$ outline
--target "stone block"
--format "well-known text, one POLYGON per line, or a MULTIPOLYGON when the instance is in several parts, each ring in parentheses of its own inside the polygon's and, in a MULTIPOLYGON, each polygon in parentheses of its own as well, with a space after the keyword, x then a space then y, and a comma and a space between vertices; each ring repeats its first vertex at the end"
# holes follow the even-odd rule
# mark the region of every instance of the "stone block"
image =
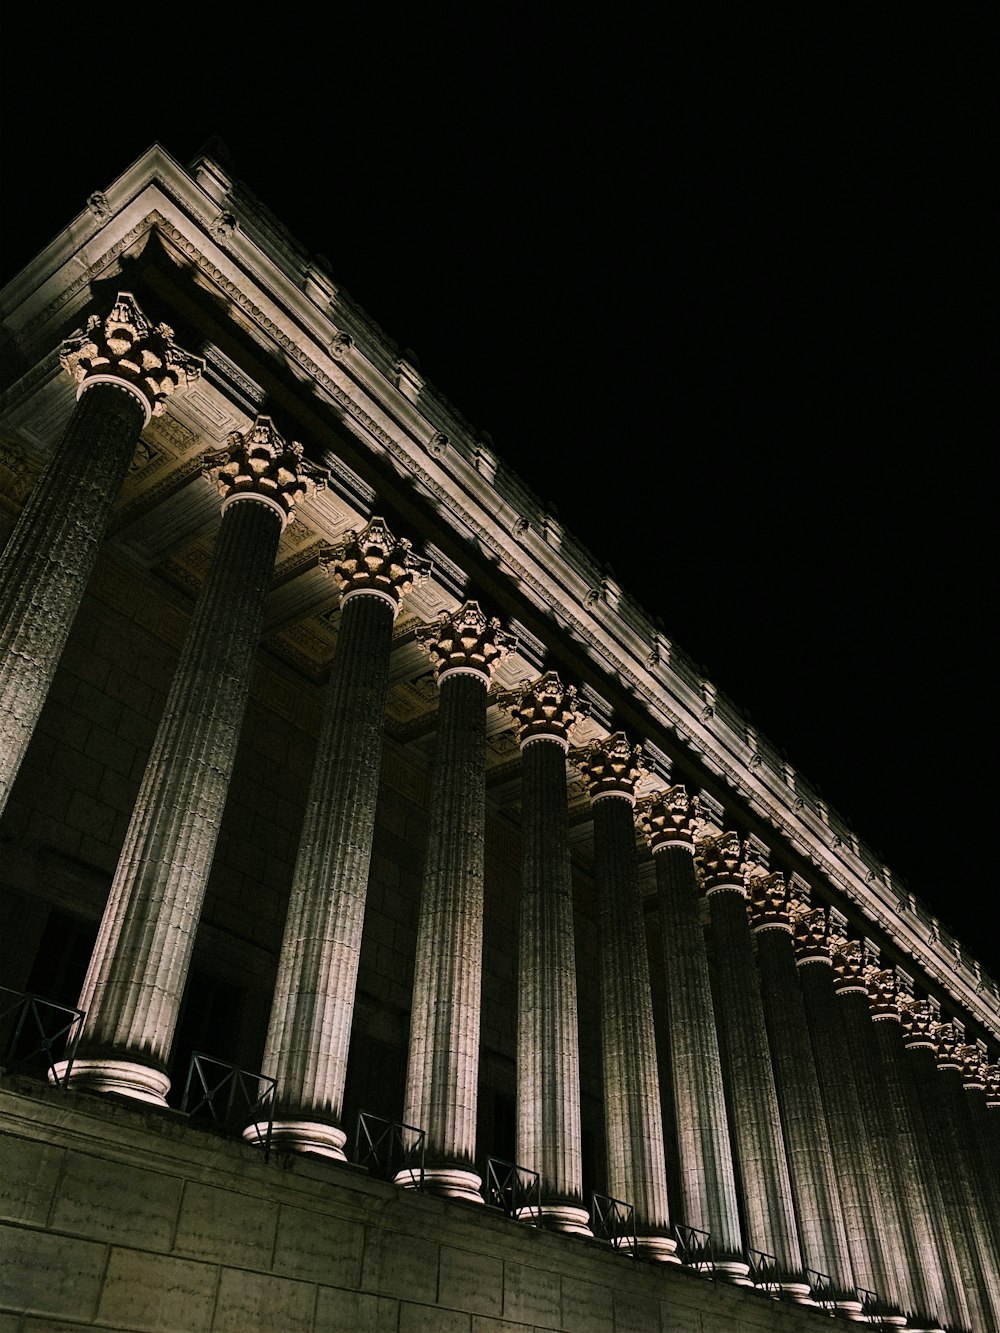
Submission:
POLYGON ((404 1236, 387 1230, 368 1228, 367 1232, 361 1285, 364 1289, 387 1295, 406 1297, 432 1304, 437 1301, 439 1246, 435 1241, 415 1236, 404 1236))
POLYGON ((184 1190, 174 1247, 174 1252, 256 1269, 267 1268, 272 1255, 278 1210, 275 1204, 231 1191, 189 1181, 184 1190))
POLYGON ((65 1150, 43 1142, 6 1135, 2 1138, 2 1155, 3 1169, 0 1173, 0 1217, 27 1224, 45 1225, 55 1193, 65 1150))
POLYGON ((95 1239, 125 1242, 150 1250, 168 1250, 171 1246, 183 1185, 179 1179, 118 1162, 75 1153, 69 1156, 50 1224, 58 1229, 95 1239))
POLYGON ((612 1293, 610 1288, 581 1279, 563 1276, 561 1294, 562 1327, 568 1333, 607 1333, 613 1326, 614 1313, 612 1293))
POLYGON ((217 1266, 173 1257, 114 1247, 111 1252, 97 1316, 100 1324, 128 1330, 132 1333, 207 1333, 211 1327, 218 1274, 217 1266))
POLYGON ((399 1304, 397 1300, 352 1291, 320 1286, 317 1292, 314 1333, 398 1333, 399 1304))
POLYGON ((503 1289, 503 1264, 501 1260, 484 1254, 461 1250, 442 1245, 440 1253, 438 1300, 442 1306, 459 1308, 473 1313, 498 1316, 502 1313, 503 1289))
POLYGON ((272 1269, 288 1276, 313 1280, 336 1286, 351 1287, 359 1285, 364 1236, 363 1230, 357 1223, 326 1214, 283 1205, 279 1213, 272 1269))
POLYGON ((471 1333, 471 1315, 465 1312, 402 1302, 399 1311, 399 1333, 471 1333))
POLYGON ((507 1320, 487 1316, 473 1315, 472 1320, 472 1333, 535 1333, 535 1326, 527 1324, 517 1323, 507 1320))
POLYGON ((262 1274, 224 1268, 221 1275, 211 1333, 245 1333, 249 1330, 278 1330, 282 1333, 312 1333, 316 1291, 314 1284, 262 1274))
POLYGON ((107 1246, 100 1243, 26 1229, 3 1227, 0 1231, 0 1251, 4 1255, 0 1267, 0 1304, 9 1310, 43 1315, 77 1317, 91 1314, 96 1305, 107 1254, 107 1246))
POLYGON ((614 1310, 614 1333, 660 1333, 659 1303, 654 1297, 645 1297, 622 1286, 615 1289, 613 1294, 614 1310))
POLYGON ((561 1302, 560 1279, 557 1273, 509 1260, 504 1263, 503 1317, 516 1321, 558 1328, 561 1316, 561 1302))

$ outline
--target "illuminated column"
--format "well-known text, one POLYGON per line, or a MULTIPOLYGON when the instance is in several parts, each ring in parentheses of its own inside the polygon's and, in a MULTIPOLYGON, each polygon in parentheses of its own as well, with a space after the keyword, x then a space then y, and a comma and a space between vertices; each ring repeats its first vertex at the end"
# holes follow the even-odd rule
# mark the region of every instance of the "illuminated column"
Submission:
POLYGON ((297 444, 286 444, 265 416, 244 435, 230 436, 230 447, 207 461, 223 498, 219 532, 148 761, 79 1002, 87 1014, 81 1044, 69 1078, 73 1085, 163 1105, 170 1083, 166 1071, 198 923, 234 761, 279 538, 294 505, 311 490, 314 472, 297 444))
POLYGON ((523 689, 499 696, 500 704, 511 709, 522 755, 522 876, 519 927, 517 1074, 517 1163, 540 1173, 544 1224, 556 1230, 589 1235, 588 1212, 583 1205, 578 1021, 571 869, 569 849, 566 756, 571 728, 588 710, 572 686, 564 688, 556 673, 550 671, 523 689))
POLYGON ((746 1243, 754 1250, 773 1256, 781 1289, 795 1299, 806 1301, 809 1297, 798 1233, 779 1110, 747 915, 741 844, 736 833, 725 833, 720 837, 702 840, 697 843, 698 860, 709 905, 711 932, 715 956, 716 1008, 725 1086, 729 1095, 730 1120, 742 1193, 746 1243))
MULTIPOLYGON (((361 533, 353 533, 323 560, 339 589, 341 610, 336 647, 292 885, 262 1070, 278 1080, 272 1141, 283 1148, 343 1159, 346 1134, 341 1118, 374 827, 393 624, 403 597, 430 565, 413 554, 408 541, 396 539, 378 516, 361 533)), ((256 1124, 244 1132, 252 1140, 258 1137, 256 1124)))
POLYGON ((175 346, 169 326, 149 324, 130 293, 121 292, 107 316, 91 315, 86 330, 62 343, 59 361, 77 382, 77 403, 63 436, 29 498, 0 558, 0 809, 2 813, 40 713, 100 549, 113 504, 117 498, 142 429, 176 387, 197 378, 203 363, 175 346))
MULTIPOLYGON (((889 1014, 871 1013, 864 975, 865 961, 860 941, 847 940, 831 922, 828 929, 835 992, 867 1127, 886 1231, 887 1260, 898 1243, 901 1261, 897 1264, 901 1309, 909 1313, 908 1328, 938 1332, 942 1328, 949 1301, 925 1187, 913 1141, 913 1130, 897 1089, 891 1086, 885 1071, 873 1020, 892 1019, 899 1028, 899 1016, 893 1004, 889 1014)), ((796 922, 797 946, 800 927, 796 922)))
MULTIPOLYGON (((955 1062, 955 1073, 946 1075, 952 1085, 951 1100, 955 1109, 960 1138, 966 1151, 972 1181, 978 1186, 980 1210, 993 1252, 992 1272, 1000 1276, 1000 1187, 1000 1176, 995 1170, 996 1145, 991 1138, 991 1131, 996 1128, 989 1116, 986 1103, 986 1055, 984 1046, 966 1043, 958 1033, 951 1054, 955 1062)), ((943 1068, 939 1053, 939 1068, 943 1068)))
MULTIPOLYGON (((911 1043, 909 1030, 904 1041, 918 1065, 918 1077, 926 1086, 927 1105, 938 1126, 939 1149, 946 1157, 950 1167, 949 1174, 954 1193, 955 1218, 963 1218, 985 1326, 1000 1329, 1000 1266, 993 1240, 992 1215, 998 1206, 996 1198, 986 1199, 983 1189, 984 1182, 974 1149, 973 1128, 967 1118, 968 1110, 961 1084, 961 1062, 957 1053, 959 1042, 955 1024, 934 1021, 930 1028, 931 1048, 921 1040, 911 1043)), ((914 1021, 912 1032, 920 1039, 926 1032, 922 1020, 914 1021)), ((904 1010, 904 1032, 907 1028, 908 1011, 904 1010)))
POLYGON ((888 1166, 878 1134, 868 1131, 855 1072, 862 1058, 855 1044, 849 1040, 833 984, 831 944, 825 909, 809 910, 805 903, 792 902, 793 944, 818 1081, 825 1110, 833 1162, 854 1276, 859 1285, 874 1293, 893 1312, 883 1311, 883 1322, 903 1326, 905 1322, 903 1261, 906 1255, 894 1210, 882 1203, 888 1166))
MULTIPOLYGON (((481 998, 485 816, 485 723, 488 691, 495 666, 516 644, 516 639, 501 630, 499 619, 486 619, 476 602, 467 602, 455 613, 416 631, 432 658, 439 688, 438 729, 428 816, 428 838, 416 949, 404 1120, 427 1131, 425 1186, 439 1193, 480 1203, 480 1178, 474 1169, 481 998)), ((411 1184, 409 1171, 400 1173, 398 1184, 411 1184)))
POLYGON ((977 1113, 981 1127, 981 1141, 984 1153, 990 1164, 991 1175, 996 1181, 996 1192, 994 1197, 1000 1197, 1000 1064, 989 1064, 984 1059, 981 1070, 983 1087, 982 1110, 977 1113))
POLYGON ((599 903, 602 1047, 608 1182, 608 1194, 634 1205, 638 1255, 676 1263, 676 1243, 670 1236, 665 1157, 647 949, 638 877, 634 812, 636 786, 646 774, 640 763, 641 747, 632 745, 621 731, 572 754, 582 771, 593 803, 595 880, 599 903))
MULTIPOLYGON (((922 1183, 934 1251, 938 1257, 946 1301, 942 1322, 949 1328, 970 1331, 980 1317, 978 1297, 973 1298, 968 1285, 973 1281, 967 1243, 962 1236, 955 1234, 941 1182, 947 1167, 939 1151, 936 1132, 929 1126, 917 1085, 916 1070, 903 1046, 902 1012, 909 999, 899 992, 897 973, 869 964, 863 968, 875 1032, 887 1086, 889 1103, 900 1130, 900 1145, 922 1183)), ((911 1198, 912 1217, 920 1219, 920 1191, 911 1198)), ((933 1259, 927 1261, 926 1273, 934 1274, 933 1259)))
POLYGON ((836 1307, 849 1315, 860 1314, 861 1303, 857 1297, 839 1192, 830 1149, 829 1134, 794 957, 787 885, 783 874, 747 875, 751 923, 756 941, 761 992, 803 1253, 807 1267, 830 1277, 836 1307))
POLYGON ((677 786, 642 803, 638 820, 650 844, 656 870, 665 974, 666 1027, 676 1119, 682 1197, 681 1214, 685 1223, 711 1233, 716 1273, 746 1285, 749 1266, 744 1259, 728 1121, 694 859, 693 819, 695 806, 683 786, 677 786))

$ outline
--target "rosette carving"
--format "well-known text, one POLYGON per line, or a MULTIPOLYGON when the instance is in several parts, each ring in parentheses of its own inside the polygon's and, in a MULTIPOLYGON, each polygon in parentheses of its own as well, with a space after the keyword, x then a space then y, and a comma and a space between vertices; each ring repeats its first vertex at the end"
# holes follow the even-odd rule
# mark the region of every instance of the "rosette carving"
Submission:
POLYGON ((91 315, 83 332, 71 336, 60 347, 60 363, 81 388, 92 382, 110 378, 120 380, 141 395, 153 416, 162 413, 167 399, 177 388, 199 378, 205 362, 183 350, 173 342, 173 330, 165 323, 154 325, 146 318, 131 293, 121 291, 107 316, 91 315))
POLYGON ((592 800, 607 794, 623 795, 634 799, 637 786, 649 773, 643 762, 643 747, 630 741, 623 731, 619 731, 586 747, 574 751, 571 756, 581 770, 592 800))
POLYGON ((580 698, 575 686, 564 686, 556 672, 550 670, 520 689, 502 692, 497 697, 498 704, 510 712, 519 742, 523 745, 537 736, 554 737, 568 745, 571 729, 590 712, 590 703, 580 698))
POLYGON ((325 485, 326 474, 304 459, 302 444, 286 442, 274 427, 270 417, 260 415, 246 433, 232 432, 229 437, 229 447, 206 457, 205 472, 215 483, 224 503, 239 497, 261 499, 271 502, 291 521, 293 508, 314 490, 325 485))
POLYGON ((458 669, 480 673, 489 681, 496 667, 517 645, 517 637, 501 630, 501 622, 497 617, 488 618, 480 608, 478 602, 470 600, 452 614, 443 616, 437 622, 416 629, 416 636, 430 655, 435 672, 439 677, 444 671, 458 669))
POLYGON ((870 964, 863 967, 863 974, 869 998, 873 1019, 888 1018, 901 1018, 904 1003, 914 1003, 910 1001, 903 1001, 898 993, 897 978, 893 969, 882 969, 870 964))
POLYGON ((751 922, 755 930, 778 928, 791 932, 791 899, 789 886, 783 874, 777 872, 772 874, 747 877, 748 903, 751 922))
POLYGON ((415 555, 408 539, 398 539, 392 534, 383 518, 375 516, 360 532, 352 531, 344 541, 322 553, 321 562, 335 580, 342 599, 353 593, 370 592, 383 595, 397 608, 414 585, 426 578, 432 567, 431 560, 415 555))
POLYGON ((901 1000, 899 1007, 903 1025, 904 1044, 908 1047, 925 1046, 936 1050, 937 1043, 935 1030, 938 1025, 933 1011, 927 1001, 920 1001, 910 998, 901 1000))
POLYGON ((643 801, 637 812, 637 820, 653 851, 664 845, 681 843, 694 850, 695 824, 698 814, 698 799, 689 795, 685 787, 678 784, 643 801))
POLYGON ((741 842, 736 832, 726 832, 716 838, 705 839, 697 844, 696 857, 706 893, 722 889, 736 890, 745 894, 744 873, 741 842))

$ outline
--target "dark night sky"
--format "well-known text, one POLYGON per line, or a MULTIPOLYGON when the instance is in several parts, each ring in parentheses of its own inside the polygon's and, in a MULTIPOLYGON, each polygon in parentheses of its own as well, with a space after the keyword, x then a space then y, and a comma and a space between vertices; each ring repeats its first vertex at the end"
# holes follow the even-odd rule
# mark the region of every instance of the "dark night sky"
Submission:
POLYGON ((339 280, 400 345, 416 349, 422 369, 592 551, 777 744, 991 971, 1000 975, 990 823, 995 819, 992 642, 995 618, 993 455, 998 432, 985 378, 996 362, 995 179, 1000 118, 995 92, 995 34, 989 6, 664 5, 576 12, 565 6, 334 7, 323 34, 303 23, 239 38, 198 14, 164 13, 164 30, 143 35, 122 16, 60 18, 57 35, 9 7, 4 21, 2 275, 6 279, 155 139, 186 163, 213 131, 227 143, 239 175, 310 249, 327 255, 339 280))

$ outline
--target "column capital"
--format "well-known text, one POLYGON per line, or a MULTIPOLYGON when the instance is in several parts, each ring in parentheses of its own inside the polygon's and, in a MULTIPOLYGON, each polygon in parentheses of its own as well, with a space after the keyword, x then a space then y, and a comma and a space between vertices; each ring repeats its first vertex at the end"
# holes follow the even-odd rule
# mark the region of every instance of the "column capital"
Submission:
POLYGON ((610 796, 624 798, 634 805, 636 790, 649 771, 643 764, 643 745, 631 742, 623 731, 618 731, 603 739, 572 751, 571 757, 581 770, 592 802, 610 796))
POLYGON ((797 965, 802 965, 815 962, 831 965, 833 940, 830 930, 826 909, 822 907, 811 908, 805 903, 793 900, 791 915, 793 931, 793 943, 797 965))
POLYGON ((981 1047, 974 1043, 958 1044, 956 1054, 960 1065, 963 1085, 966 1090, 979 1091, 985 1091, 987 1084, 987 1067, 985 1053, 981 1047))
POLYGON ((315 490, 326 484, 326 473, 305 459, 302 444, 286 442, 275 428, 270 417, 261 414, 247 431, 230 433, 228 447, 205 456, 204 473, 216 486, 222 498, 222 508, 238 500, 252 500, 264 503, 278 512, 284 525, 293 520, 293 508, 315 490))
POLYGON ((435 622, 416 628, 416 638, 429 653, 439 684, 446 673, 458 671, 481 676, 488 687, 497 666, 517 645, 517 637, 502 630, 498 617, 487 618, 476 601, 470 599, 454 612, 444 615, 435 622))
POLYGON ((575 686, 564 686, 556 671, 549 671, 527 684, 516 689, 503 692, 497 696, 497 703, 511 713, 516 735, 522 748, 533 741, 541 739, 557 742, 566 750, 569 745, 569 736, 574 726, 590 713, 590 703, 579 697, 575 686))
POLYGON ((361 531, 351 531, 343 541, 324 550, 320 556, 321 564, 337 584, 342 605, 351 595, 364 594, 380 596, 391 605, 395 617, 403 600, 414 585, 424 580, 432 569, 432 562, 413 553, 410 541, 393 535, 382 517, 374 516, 361 531))
POLYGON ((696 859, 706 894, 710 895, 716 892, 737 892, 742 898, 746 896, 743 855, 741 840, 735 832, 724 832, 719 837, 699 840, 696 845, 696 859))
POLYGON ((120 292, 107 315, 92 314, 88 319, 85 330, 72 335, 62 343, 59 355, 61 365, 77 383, 79 396, 94 384, 114 382, 129 390, 140 400, 148 419, 163 412, 166 400, 177 388, 199 378, 205 363, 174 344, 172 328, 164 323, 154 325, 146 318, 131 292, 120 292))
POLYGON ((792 930, 790 885, 782 873, 775 872, 767 875, 747 875, 748 905, 752 927, 755 932, 770 929, 781 929, 790 934, 792 930))
POLYGON ((933 1034, 936 1046, 936 1062, 939 1070, 962 1070, 962 1061, 959 1054, 960 1046, 960 1040, 958 1030, 952 1022, 943 1022, 934 1025, 933 1034))
POLYGON ((937 1047, 936 1032, 937 1022, 931 1007, 927 1001, 919 1001, 909 997, 900 999, 899 1005, 903 1026, 904 1045, 908 1048, 926 1047, 936 1052, 937 1047))
POLYGON ((637 821, 654 854, 668 847, 680 846, 694 854, 694 827, 698 809, 698 798, 690 796, 683 784, 677 784, 667 790, 643 799, 637 807, 637 821))
POLYGON ((869 994, 865 978, 866 961, 861 940, 847 938, 841 934, 835 935, 831 934, 834 981, 834 989, 839 994, 855 991, 869 994))
POLYGON ((988 1107, 1000 1109, 1000 1063, 994 1063, 984 1065, 984 1071, 986 1102, 988 1107))
POLYGON ((873 1021, 890 1019, 903 1022, 903 1005, 909 1002, 906 997, 899 994, 897 977, 893 968, 881 968, 871 963, 862 965, 861 973, 867 990, 873 1021))

